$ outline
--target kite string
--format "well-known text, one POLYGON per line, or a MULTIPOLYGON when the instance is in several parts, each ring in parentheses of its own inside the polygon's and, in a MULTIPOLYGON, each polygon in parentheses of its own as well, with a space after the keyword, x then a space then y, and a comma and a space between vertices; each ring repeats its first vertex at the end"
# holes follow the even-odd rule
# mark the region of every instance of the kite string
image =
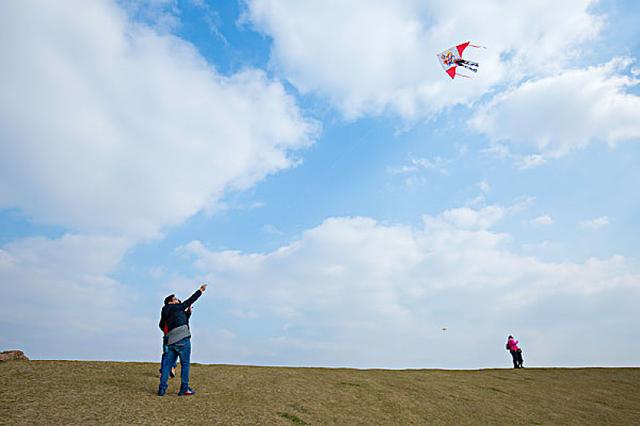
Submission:
POLYGON ((370 126, 367 130, 360 135, 348 148, 340 151, 340 155, 337 156, 328 168, 328 170, 332 170, 342 159, 346 154, 350 154, 362 141, 374 131, 374 126, 370 126))

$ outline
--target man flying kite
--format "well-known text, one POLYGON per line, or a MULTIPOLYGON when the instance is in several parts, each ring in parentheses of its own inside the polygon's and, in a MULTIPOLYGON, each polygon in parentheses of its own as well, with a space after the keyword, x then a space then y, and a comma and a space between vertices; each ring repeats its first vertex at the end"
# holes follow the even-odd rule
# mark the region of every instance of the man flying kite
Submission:
POLYGON ((479 66, 477 62, 468 61, 462 58, 462 54, 467 47, 481 48, 483 46, 472 45, 468 42, 466 42, 450 48, 438 54, 437 55, 439 61, 446 73, 453 79, 454 79, 456 75, 461 77, 470 78, 469 76, 457 73, 456 70, 458 66, 463 67, 475 73, 476 73, 479 66))

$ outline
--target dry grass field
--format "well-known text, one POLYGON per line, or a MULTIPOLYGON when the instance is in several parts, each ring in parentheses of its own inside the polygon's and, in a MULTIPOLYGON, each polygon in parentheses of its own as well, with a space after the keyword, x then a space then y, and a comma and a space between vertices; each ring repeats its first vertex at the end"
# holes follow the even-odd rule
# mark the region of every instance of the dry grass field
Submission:
POLYGON ((267 424, 298 425, 336 424, 361 425, 396 424, 400 425, 423 424, 587 425, 640 425, 640 368, 602 369, 502 369, 471 371, 416 370, 372 370, 256 367, 217 365, 193 365, 191 384, 198 394, 191 397, 177 397, 179 378, 172 379, 168 394, 160 399, 155 394, 158 383, 157 364, 141 363, 50 361, 15 361, 0 364, 0 423, 10 425, 126 424, 227 425, 267 424))

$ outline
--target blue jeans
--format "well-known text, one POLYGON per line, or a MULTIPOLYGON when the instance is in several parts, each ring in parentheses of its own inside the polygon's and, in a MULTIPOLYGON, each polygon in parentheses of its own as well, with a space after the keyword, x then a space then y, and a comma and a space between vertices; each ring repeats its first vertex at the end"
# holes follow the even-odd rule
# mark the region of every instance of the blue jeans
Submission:
POLYGON ((189 389, 190 356, 191 349, 190 336, 168 346, 166 355, 163 358, 161 372, 159 392, 165 393, 168 386, 169 371, 175 363, 178 357, 180 358, 181 370, 181 382, 180 393, 182 393, 189 389))
MULTIPOLYGON (((167 338, 165 335, 163 338, 163 347, 161 361, 160 367, 160 371, 162 371, 162 365, 166 356, 168 352, 168 345, 167 338)), ((177 358, 176 360, 172 366, 174 369, 177 367, 177 358)))

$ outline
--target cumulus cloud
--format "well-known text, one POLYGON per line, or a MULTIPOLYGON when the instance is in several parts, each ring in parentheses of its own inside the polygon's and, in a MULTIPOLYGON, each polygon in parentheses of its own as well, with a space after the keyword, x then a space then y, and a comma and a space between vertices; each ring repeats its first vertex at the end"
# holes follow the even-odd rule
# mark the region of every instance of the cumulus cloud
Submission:
POLYGON ((598 229, 603 227, 609 224, 609 220, 607 216, 603 216, 601 217, 596 218, 589 220, 585 220, 580 222, 580 226, 583 228, 590 229, 598 229))
POLYGON ((640 80, 624 75, 624 70, 631 64, 628 59, 616 58, 605 64, 584 69, 566 71, 549 77, 528 81, 505 93, 497 95, 489 103, 478 110, 470 122, 472 128, 487 135, 495 143, 503 142, 535 151, 533 155, 525 157, 524 168, 534 167, 543 163, 545 157, 558 157, 594 142, 603 142, 612 146, 620 142, 640 139, 640 96, 630 92, 629 87, 639 84, 640 80))
POLYGON ((64 1, 60 2, 10 1, 0 4, 0 25, 3 29, 0 50, 4 62, 0 70, 0 138, 3 144, 0 160, 0 207, 18 207, 36 221, 59 224, 77 231, 139 237, 157 236, 164 226, 178 224, 199 211, 214 205, 226 191, 247 188, 267 175, 295 165, 299 161, 291 153, 311 143, 318 125, 302 116, 295 102, 279 82, 269 80, 262 71, 249 69, 228 77, 220 75, 188 42, 133 22, 114 2, 99 0, 88 2, 64 1))
MULTIPOLYGON (((212 283, 212 295, 230 310, 251 311, 256 324, 275 321, 281 324, 280 330, 254 336, 248 347, 239 342, 238 351, 263 342, 269 347, 270 355, 253 356, 254 362, 314 363, 322 365, 393 366, 416 366, 420 365, 465 366, 494 365, 500 360, 503 335, 515 329, 535 340, 540 353, 532 355, 532 363, 552 363, 562 359, 562 345, 554 345, 553 339, 563 339, 570 333, 583 333, 589 322, 562 319, 582 303, 593 305, 595 300, 602 300, 602 306, 595 302, 591 312, 610 309, 608 297, 617 298, 622 294, 638 302, 640 277, 637 269, 621 256, 574 263, 553 263, 509 251, 510 236, 490 229, 512 208, 492 206, 480 209, 452 209, 435 216, 426 216, 422 227, 386 224, 365 217, 329 218, 317 227, 306 231, 295 242, 268 253, 248 253, 210 250, 197 240, 180 249, 190 255, 204 278, 212 283), (573 301, 564 305, 565 316, 556 316, 556 325, 547 324, 544 311, 554 308, 558 300, 573 301), (444 340, 441 326, 447 326, 453 340, 444 340), (468 347, 473 347, 473 360, 466 355, 468 347)), ((585 345, 573 338, 571 363, 595 359, 622 362, 620 357, 600 358, 585 345)), ((628 319, 630 306, 615 314, 611 324, 628 319)), ((241 343, 243 334, 234 330, 241 343)))
POLYGON ((452 105, 469 103, 498 83, 562 67, 577 55, 577 46, 599 34, 601 19, 590 12, 591 0, 571 0, 560 3, 549 0, 524 3, 493 1, 474 3, 460 0, 423 2, 415 0, 392 2, 382 0, 366 1, 320 1, 246 0, 247 9, 245 20, 273 39, 272 60, 275 67, 302 92, 315 92, 328 99, 349 118, 389 111, 406 119, 425 116, 452 105), (468 55, 481 63, 480 71, 471 85, 463 81, 452 83, 439 66, 435 54, 470 37, 489 47, 486 51, 470 49, 468 55))
POLYGON ((152 335, 155 324, 143 315, 138 294, 112 277, 130 244, 122 238, 79 235, 68 234, 56 239, 49 239, 40 237, 21 239, 6 245, 0 249, 0 280, 3 284, 3 297, 6 302, 0 316, 3 331, 0 341, 2 347, 15 347, 25 350, 29 355, 37 358, 96 359, 147 359, 158 352, 156 336, 152 335), (127 346, 127 352, 122 351, 122 346, 127 346))

